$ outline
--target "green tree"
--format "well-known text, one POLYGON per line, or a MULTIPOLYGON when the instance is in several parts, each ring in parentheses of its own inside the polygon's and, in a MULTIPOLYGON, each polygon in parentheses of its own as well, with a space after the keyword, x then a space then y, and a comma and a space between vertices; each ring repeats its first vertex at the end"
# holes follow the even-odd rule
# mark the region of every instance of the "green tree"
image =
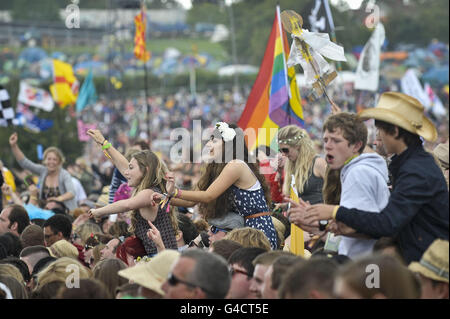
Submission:
POLYGON ((58 3, 52 0, 37 0, 33 1, 21 0, 14 0, 11 13, 14 21, 51 21, 55 22, 61 20, 59 14, 59 7, 58 3))
POLYGON ((196 4, 188 11, 187 18, 186 22, 192 26, 199 22, 211 23, 218 24, 223 24, 228 25, 229 23, 227 12, 224 7, 216 4, 210 3, 205 2, 205 3, 196 4))

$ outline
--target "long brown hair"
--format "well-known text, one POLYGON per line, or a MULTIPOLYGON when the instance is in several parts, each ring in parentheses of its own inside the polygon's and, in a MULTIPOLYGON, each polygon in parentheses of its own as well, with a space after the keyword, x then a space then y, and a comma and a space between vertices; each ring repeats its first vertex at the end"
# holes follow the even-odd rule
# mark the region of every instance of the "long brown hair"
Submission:
MULTIPOLYGON (((211 137, 220 137, 224 143, 222 149, 222 163, 216 163, 214 162, 206 164, 197 185, 197 190, 205 191, 214 181, 220 174, 227 164, 226 160, 240 159, 246 162, 260 183, 263 189, 268 207, 270 207, 271 201, 270 190, 264 178, 259 172, 259 166, 257 160, 250 155, 249 154, 244 138, 244 134, 241 128, 234 124, 230 124, 229 127, 235 130, 236 134, 232 141, 225 142, 221 136, 219 131, 215 129, 211 137), (242 154, 238 153, 237 150, 243 150, 242 154), (232 148, 232 153, 228 152, 232 148)), ((220 195, 217 199, 209 203, 200 203, 199 206, 200 212, 205 218, 207 220, 211 218, 221 217, 228 213, 231 209, 232 197, 233 196, 231 186, 225 192, 220 195)))
POLYGON ((341 169, 335 170, 330 169, 327 165, 322 192, 323 200, 325 204, 336 205, 340 205, 341 190, 341 186, 340 175, 341 169))
MULTIPOLYGON (((140 183, 134 190, 132 196, 145 189, 157 189, 158 192, 167 193, 165 183, 166 181, 165 176, 168 171, 167 167, 163 161, 153 152, 150 150, 145 150, 134 154, 132 156, 138 164, 139 168, 143 173, 143 177, 140 183)), ((137 221, 136 216, 139 210, 134 210, 131 214, 130 218, 131 220, 131 224, 129 228, 130 232, 134 232, 137 221)), ((173 207, 171 207, 169 213, 175 233, 178 229, 178 223, 173 211, 173 207)))

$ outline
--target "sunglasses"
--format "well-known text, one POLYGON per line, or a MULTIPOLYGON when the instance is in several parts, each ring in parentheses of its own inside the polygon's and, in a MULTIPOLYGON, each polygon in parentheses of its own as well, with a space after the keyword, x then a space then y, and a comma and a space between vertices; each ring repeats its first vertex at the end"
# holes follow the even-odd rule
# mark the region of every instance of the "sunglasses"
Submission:
POLYGON ((96 247, 91 245, 85 244, 84 248, 86 251, 90 249, 94 249, 92 248, 96 247))
POLYGON ((211 225, 210 230, 212 234, 216 234, 220 231, 227 233, 228 232, 232 230, 230 229, 225 229, 219 228, 213 225, 211 225))
POLYGON ((251 279, 252 277, 253 276, 248 273, 244 271, 230 267, 229 270, 229 272, 232 278, 235 274, 237 274, 238 273, 247 276, 248 279, 251 279))
POLYGON ((282 148, 281 147, 280 152, 284 154, 288 154, 289 153, 289 149, 287 148, 282 148))
POLYGON ((184 284, 193 288, 199 287, 198 286, 188 282, 182 280, 176 277, 173 273, 169 273, 167 280, 168 284, 171 286, 175 286, 180 283, 184 284))

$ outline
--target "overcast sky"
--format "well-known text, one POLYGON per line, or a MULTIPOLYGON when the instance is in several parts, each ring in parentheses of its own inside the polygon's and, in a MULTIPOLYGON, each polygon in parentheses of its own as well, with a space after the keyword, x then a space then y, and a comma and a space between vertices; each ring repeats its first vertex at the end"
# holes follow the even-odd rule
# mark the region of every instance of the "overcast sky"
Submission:
MULTIPOLYGON (((350 8, 350 9, 354 10, 359 9, 363 0, 345 0, 348 4, 350 8)), ((191 0, 176 0, 181 4, 182 4, 185 9, 190 9, 192 5, 191 4, 191 0)), ((330 0, 330 3, 333 4, 337 3, 340 0, 330 0)), ((226 4, 227 3, 231 2, 231 0, 226 0, 226 4)))

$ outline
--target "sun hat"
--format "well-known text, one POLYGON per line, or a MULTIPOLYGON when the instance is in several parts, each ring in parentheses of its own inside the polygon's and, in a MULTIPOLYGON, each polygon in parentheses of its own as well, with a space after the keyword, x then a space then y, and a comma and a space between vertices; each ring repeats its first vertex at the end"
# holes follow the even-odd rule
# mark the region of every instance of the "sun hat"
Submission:
POLYGON ((177 250, 167 249, 159 253, 148 262, 143 262, 132 267, 121 270, 117 274, 142 286, 158 293, 163 296, 166 294, 164 292, 161 288, 168 276, 172 265, 180 255, 180 254, 177 250))
POLYGON ((418 135, 431 142, 434 142, 437 138, 437 131, 434 125, 424 114, 424 108, 418 100, 408 95, 397 92, 386 92, 381 95, 377 105, 375 108, 368 108, 358 113, 358 117, 364 120, 373 119, 383 121, 400 127, 414 134, 418 135))
POLYGON ((425 252, 419 262, 412 262, 408 267, 411 271, 419 273, 428 278, 434 280, 449 283, 449 242, 446 240, 438 239, 433 242, 425 252))
POLYGON ((446 144, 443 143, 439 144, 434 148, 433 153, 439 160, 441 164, 441 165, 444 169, 448 169, 449 167, 449 144, 446 144))

